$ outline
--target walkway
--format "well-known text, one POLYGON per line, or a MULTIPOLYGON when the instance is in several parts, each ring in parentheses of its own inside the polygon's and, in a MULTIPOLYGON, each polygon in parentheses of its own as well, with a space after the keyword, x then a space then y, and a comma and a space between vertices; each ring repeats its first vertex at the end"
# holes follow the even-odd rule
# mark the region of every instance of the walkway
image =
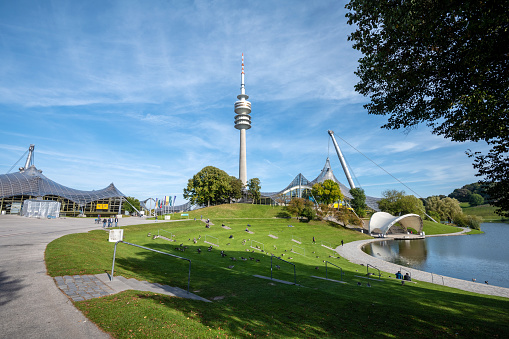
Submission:
POLYGON ((101 273, 103 274, 91 275, 60 276, 54 278, 57 285, 66 295, 74 301, 82 301, 118 293, 127 290, 131 290, 148 291, 171 296, 210 302, 210 301, 180 288, 163 285, 156 283, 150 283, 146 281, 139 281, 133 278, 127 279, 121 276, 116 276, 110 281, 108 273, 101 273))
MULTIPOLYGON (((4 338, 71 338, 75 339, 104 338, 110 338, 107 334, 98 329, 96 325, 89 321, 56 286, 53 278, 47 275, 44 258, 44 254, 47 244, 63 235, 90 231, 96 229, 102 229, 102 225, 94 224, 94 218, 38 219, 7 215, 0 215, 0 320, 0 336, 4 338)), ((132 217, 119 219, 122 226, 155 222, 147 219, 132 217)))
MULTIPOLYGON (((471 292, 488 295, 499 296, 509 298, 509 288, 507 288, 484 284, 430 273, 411 268, 404 267, 391 263, 385 261, 372 256, 362 251, 361 247, 370 242, 374 242, 387 240, 387 238, 377 238, 373 239, 361 240, 343 244, 345 246, 338 246, 335 250, 338 254, 353 263, 366 265, 369 264, 376 267, 382 271, 387 272, 393 276, 399 269, 404 273, 409 272, 413 280, 418 280, 431 283, 442 284, 451 287, 471 292)), ((465 232, 465 228, 462 232, 449 234, 444 234, 439 236, 454 236, 465 232)))

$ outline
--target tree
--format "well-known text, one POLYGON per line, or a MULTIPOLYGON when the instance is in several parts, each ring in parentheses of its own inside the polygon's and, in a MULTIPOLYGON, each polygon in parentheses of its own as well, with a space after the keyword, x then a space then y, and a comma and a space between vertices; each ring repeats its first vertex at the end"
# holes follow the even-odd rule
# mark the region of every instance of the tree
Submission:
POLYGON ((394 215, 398 214, 400 210, 398 206, 398 204, 399 200, 403 197, 405 193, 404 191, 391 190, 387 190, 382 193, 383 198, 378 202, 378 203, 380 210, 391 214, 394 215))
POLYGON ((257 178, 251 178, 253 179, 249 179, 247 185, 249 194, 251 195, 253 199, 253 203, 257 200, 259 200, 261 195, 260 192, 261 187, 260 184, 260 180, 257 178))
POLYGON ((430 214, 434 213, 434 215, 438 214, 441 220, 446 220, 451 221, 458 215, 463 213, 458 200, 451 198, 447 197, 442 199, 437 196, 432 196, 427 198, 426 203, 426 211, 430 214))
POLYGON ((477 194, 471 194, 469 201, 470 205, 472 206, 476 206, 481 205, 484 203, 484 199, 481 195, 477 194))
POLYGON ((384 198, 378 202, 380 210, 395 215, 413 214, 417 214, 423 217, 425 209, 422 200, 412 195, 405 195, 404 191, 391 190, 387 190, 382 193, 384 198))
POLYGON ((316 199, 317 203, 330 204, 340 200, 344 199, 343 195, 338 184, 330 179, 328 179, 323 182, 314 184, 312 188, 312 196, 316 199))
POLYGON ((350 202, 351 206, 360 217, 364 217, 366 214, 366 208, 367 208, 365 192, 362 188, 354 188, 350 190, 350 194, 351 194, 353 198, 350 202))
POLYGON ((316 214, 314 210, 314 203, 309 200, 307 200, 303 198, 293 198, 289 203, 287 207, 288 212, 295 216, 308 218, 306 219, 311 220, 316 216, 316 214))
POLYGON ((225 172, 213 166, 207 166, 188 180, 188 184, 184 191, 184 198, 189 199, 192 204, 206 205, 208 206, 227 202, 229 198, 231 190, 230 182, 231 180, 229 175, 225 172))
POLYGON ((456 199, 461 202, 468 202, 472 193, 470 190, 463 188, 459 189, 455 189, 452 193, 448 195, 451 199, 452 198, 456 199))
POLYGON ((125 200, 127 200, 127 202, 123 203, 122 207, 123 205, 124 210, 131 213, 141 209, 141 205, 139 200, 133 197, 125 197, 125 200), (134 209, 133 207, 134 205, 134 209))
POLYGON ((294 198, 288 203, 287 208, 288 212, 296 216, 300 216, 305 206, 305 199, 301 198, 294 198))
POLYGON ((481 195, 485 203, 491 203, 489 194, 487 194, 486 190, 488 187, 487 185, 478 182, 470 184, 464 185, 462 188, 456 189, 450 194, 448 196, 456 199, 461 202, 469 202, 471 194, 477 194, 481 195))
POLYGON ((240 199, 242 196, 242 191, 243 185, 242 181, 238 178, 234 176, 230 176, 230 187, 231 187, 229 195, 230 197, 230 201, 234 199, 240 199))
POLYGON ((421 123, 426 123, 434 134, 441 135, 454 141, 485 141, 492 147, 487 154, 468 151, 468 155, 474 158, 474 166, 478 171, 477 175, 483 177, 481 182, 488 185, 487 191, 501 215, 509 215, 509 92, 509 37, 507 25, 509 21, 508 1, 484 0, 455 1, 451 0, 392 1, 352 0, 345 6, 350 12, 346 14, 349 25, 356 25, 356 29, 347 39, 353 42, 353 47, 363 53, 356 74, 361 80, 355 87, 356 91, 371 98, 365 106, 369 114, 389 115, 387 123, 382 128, 411 130, 421 123))

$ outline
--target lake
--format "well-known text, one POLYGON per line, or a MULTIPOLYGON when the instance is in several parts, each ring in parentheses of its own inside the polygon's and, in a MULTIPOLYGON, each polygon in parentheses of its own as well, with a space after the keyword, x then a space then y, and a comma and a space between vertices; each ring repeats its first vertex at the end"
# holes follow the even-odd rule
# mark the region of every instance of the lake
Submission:
POLYGON ((489 284, 509 288, 509 224, 501 223, 482 223, 481 228, 485 234, 457 236, 431 237, 421 240, 390 240, 367 244, 362 250, 373 256, 396 264, 442 275, 471 281, 474 277, 478 283, 483 283, 487 280, 489 284))

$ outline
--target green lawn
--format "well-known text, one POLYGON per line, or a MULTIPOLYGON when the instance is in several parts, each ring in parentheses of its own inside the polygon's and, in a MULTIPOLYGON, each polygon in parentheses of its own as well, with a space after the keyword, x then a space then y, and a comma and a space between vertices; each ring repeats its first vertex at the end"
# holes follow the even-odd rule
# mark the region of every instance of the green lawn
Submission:
POLYGON ((189 216, 181 216, 182 213, 175 213, 171 214, 171 219, 174 220, 191 219, 203 217, 203 219, 230 218, 252 219, 255 218, 276 218, 283 210, 283 208, 279 206, 273 206, 250 204, 223 204, 223 205, 208 207, 193 211, 184 213, 185 214, 189 214, 189 216))
POLYGON ((459 203, 464 213, 468 215, 475 215, 483 218, 483 222, 508 222, 509 220, 506 218, 504 218, 499 215, 495 213, 496 207, 489 205, 483 205, 471 207, 468 203, 459 203))
POLYGON ((441 224, 426 220, 424 220, 423 223, 423 229, 426 235, 454 233, 460 232, 462 229, 458 227, 454 226, 441 224))
MULTIPOLYGON (((366 268, 350 263, 322 245, 334 248, 344 242, 367 238, 366 235, 322 222, 301 223, 295 220, 269 219, 256 219, 270 216, 273 208, 264 206, 244 206, 245 212, 229 205, 200 211, 216 225, 207 230, 202 222, 188 221, 125 227, 125 241, 192 259, 191 288, 193 292, 214 302, 208 303, 159 295, 147 292, 127 291, 111 296, 74 303, 100 328, 118 338, 143 337, 169 338, 186 337, 196 338, 257 337, 293 338, 380 337, 498 337, 507 337, 509 333, 509 299, 478 295, 437 285, 419 282, 402 286, 384 272, 382 282, 360 278, 366 274, 366 268), (281 284, 254 277, 253 274, 271 276, 269 252, 295 264, 298 286, 281 284), (146 236, 162 230, 173 233, 176 243, 146 236), (344 284, 317 279, 310 276, 325 277, 325 264, 327 260, 329 278, 348 282, 344 284), (208 253, 206 240, 220 245, 208 253), (181 243, 189 248, 184 252, 174 250, 181 243), (221 258, 219 251, 224 250, 229 257, 221 258), (233 229, 228 230, 221 228, 222 222, 233 229), (331 264, 341 267, 344 273, 343 278, 339 270, 331 264), (254 215, 253 219, 241 219, 247 215, 254 215), (192 239, 201 237, 196 245, 192 239), (246 227, 255 234, 247 234, 246 227), (373 287, 365 287, 368 280, 373 287), (314 235, 317 244, 311 243, 314 235), (230 257, 238 258, 235 262, 230 257)), ((110 272, 114 244, 107 242, 107 233, 101 230, 69 235, 51 242, 46 249, 46 265, 51 276, 110 272)), ((115 275, 187 288, 188 262, 123 244, 118 244, 115 275)), ((272 271, 274 278, 294 281, 293 266, 274 258, 281 269, 272 271)), ((449 226, 425 224, 425 233, 450 232, 449 226)))

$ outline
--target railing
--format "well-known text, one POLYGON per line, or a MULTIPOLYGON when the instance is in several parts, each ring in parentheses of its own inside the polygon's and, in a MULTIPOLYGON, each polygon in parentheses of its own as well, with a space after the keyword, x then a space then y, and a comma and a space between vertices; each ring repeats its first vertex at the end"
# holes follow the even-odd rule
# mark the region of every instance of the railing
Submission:
POLYGON ((162 231, 163 232, 169 233, 170 235, 170 239, 173 239, 174 235, 172 232, 162 229, 158 229, 158 236, 160 236, 160 232, 162 231))
MULTIPOLYGON (((434 275, 432 271, 431 273, 432 283, 434 283, 434 277, 433 279, 434 275)), ((437 275, 442 278, 442 284, 445 285, 444 279, 443 276, 437 275)))
POLYGON ((330 262, 326 261, 325 260, 326 272, 326 279, 328 279, 327 263, 328 263, 340 269, 341 273, 341 280, 339 281, 342 281, 343 273, 342 268, 330 262))
POLYGON ((116 253, 117 245, 120 243, 122 243, 140 248, 158 253, 166 255, 180 259, 188 261, 189 263, 188 280, 187 293, 189 293, 190 280, 191 268, 191 260, 189 259, 178 256, 168 253, 163 252, 149 248, 142 246, 123 241, 117 241, 115 244, 113 258, 112 268, 111 272, 110 281, 112 281, 114 276, 114 270, 116 253))
POLYGON ((369 267, 371 267, 377 270, 378 271, 379 279, 381 279, 381 274, 380 270, 376 267, 370 264, 366 264, 367 270, 367 275, 369 275, 369 267))
POLYGON ((297 284, 296 281, 296 268, 295 264, 292 263, 280 258, 273 255, 271 255, 271 280, 273 279, 272 275, 273 267, 273 258, 275 258, 284 262, 288 264, 293 265, 294 269, 294 283, 297 284))

